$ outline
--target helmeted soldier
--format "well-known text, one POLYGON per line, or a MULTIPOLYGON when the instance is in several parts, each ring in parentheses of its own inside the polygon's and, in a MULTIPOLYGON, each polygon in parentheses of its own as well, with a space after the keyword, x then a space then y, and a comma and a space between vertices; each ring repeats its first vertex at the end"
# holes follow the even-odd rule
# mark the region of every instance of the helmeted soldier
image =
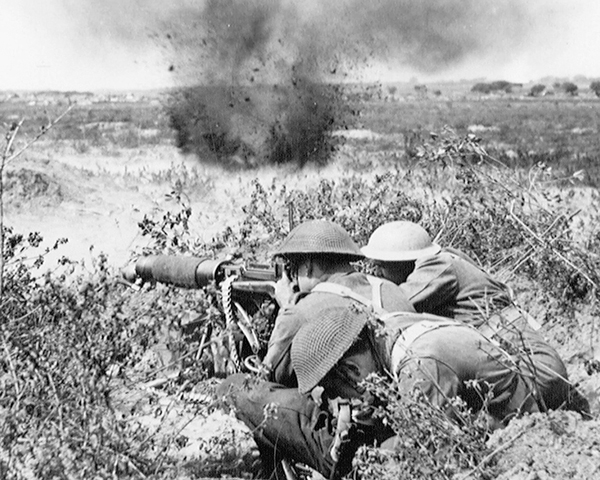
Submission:
POLYGON ((280 460, 287 458, 297 459, 328 476, 338 462, 323 453, 327 451, 335 435, 331 428, 330 413, 308 396, 299 393, 290 355, 293 338, 301 327, 309 321, 319 321, 324 310, 334 307, 341 308, 360 306, 377 312, 394 311, 415 312, 399 287, 392 282, 355 271, 352 263, 364 257, 358 246, 341 226, 326 220, 312 220, 295 226, 273 255, 287 261, 287 274, 277 283, 276 294, 280 308, 263 362, 268 373, 267 381, 252 380, 249 388, 245 375, 233 375, 221 383, 220 394, 227 396, 236 409, 236 414, 255 434, 255 439, 261 453, 262 463, 267 471, 280 465, 280 460), (269 405, 279 405, 276 421, 268 421, 265 411, 269 405))
POLYGON ((380 226, 372 234, 367 245, 360 250, 378 265, 383 277, 399 285, 406 294, 417 311, 449 317, 475 327, 488 338, 499 341, 505 348, 519 351, 523 370, 528 370, 537 383, 540 405, 543 410, 564 407, 584 412, 590 411, 588 403, 569 382, 565 366, 559 355, 542 337, 536 330, 540 328, 539 324, 514 303, 509 287, 488 274, 463 252, 452 248, 444 248, 433 242, 425 229, 415 223, 406 221, 395 221, 380 226))

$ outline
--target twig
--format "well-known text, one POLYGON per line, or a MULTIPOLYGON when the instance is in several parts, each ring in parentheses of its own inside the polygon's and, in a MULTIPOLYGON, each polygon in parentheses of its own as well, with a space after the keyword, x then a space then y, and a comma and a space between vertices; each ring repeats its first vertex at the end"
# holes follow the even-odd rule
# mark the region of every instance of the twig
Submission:
MULTIPOLYGON (((6 164, 12 161, 18 157, 26 150, 44 135, 52 128, 65 116, 76 106, 75 102, 74 104, 70 104, 66 110, 53 120, 48 123, 47 125, 43 126, 39 133, 32 139, 28 142, 19 150, 10 156, 6 158, 6 164)), ((22 119, 19 126, 23 123, 22 119)))
POLYGON ((18 123, 13 126, 10 131, 10 135, 7 136, 7 141, 5 146, 5 150, 3 153, 2 158, 3 162, 3 166, 8 162, 9 158, 10 151, 18 133, 18 132, 24 121, 22 118, 18 123))
MULTIPOLYGON (((60 433, 64 432, 64 426, 63 417, 60 398, 59 398, 57 390, 51 374, 50 372, 47 372, 46 375, 52 388, 58 409, 58 416, 60 423, 60 433)), ((62 440, 62 436, 61 434, 61 438, 62 440)))
POLYGON ((554 247, 538 235, 520 219, 515 215, 513 210, 514 206, 514 201, 511 205, 509 212, 512 218, 528 233, 543 246, 551 250, 555 255, 569 266, 578 272, 584 278, 597 290, 598 286, 595 281, 590 278, 587 274, 565 257, 554 247))
POLYGON ((0 160, 0 298, 2 297, 4 289, 4 206, 3 198, 4 190, 4 169, 7 164, 17 158, 33 144, 59 122, 76 104, 71 104, 65 111, 41 129, 37 135, 16 152, 11 155, 11 150, 20 128, 25 120, 22 119, 12 127, 7 135, 5 147, 0 160))
POLYGON ((480 470, 496 455, 509 447, 519 438, 527 431, 523 430, 517 434, 495 450, 489 454, 474 468, 461 477, 460 480, 464 480, 468 478, 478 471, 482 471, 480 470))

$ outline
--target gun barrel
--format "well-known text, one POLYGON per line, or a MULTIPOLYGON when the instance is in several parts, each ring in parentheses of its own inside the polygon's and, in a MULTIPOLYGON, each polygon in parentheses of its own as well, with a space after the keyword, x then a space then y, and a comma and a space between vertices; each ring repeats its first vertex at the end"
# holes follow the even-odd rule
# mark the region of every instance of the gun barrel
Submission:
POLYGON ((201 288, 208 285, 211 281, 215 280, 220 281, 218 277, 221 264, 226 263, 222 260, 215 260, 198 257, 185 256, 153 255, 140 258, 135 265, 135 271, 138 276, 144 280, 152 280, 162 283, 174 285, 187 288, 201 288))
POLYGON ((226 278, 234 275, 241 290, 251 292, 263 291, 270 294, 276 281, 283 275, 283 266, 279 264, 273 266, 269 265, 252 263, 234 263, 225 259, 212 259, 200 257, 188 256, 150 255, 137 260, 133 266, 128 267, 121 272, 128 281, 134 281, 137 276, 146 281, 153 281, 188 288, 202 288, 214 281, 219 284, 226 278))

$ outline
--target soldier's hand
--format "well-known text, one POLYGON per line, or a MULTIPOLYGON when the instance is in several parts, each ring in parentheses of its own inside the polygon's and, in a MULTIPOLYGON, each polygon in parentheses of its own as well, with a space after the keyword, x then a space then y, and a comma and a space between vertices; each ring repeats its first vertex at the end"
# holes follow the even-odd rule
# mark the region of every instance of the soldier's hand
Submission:
POLYGON ((291 280, 285 273, 277 282, 275 288, 275 297, 278 303, 281 308, 288 306, 294 303, 294 299, 296 294, 298 290, 297 284, 291 280))

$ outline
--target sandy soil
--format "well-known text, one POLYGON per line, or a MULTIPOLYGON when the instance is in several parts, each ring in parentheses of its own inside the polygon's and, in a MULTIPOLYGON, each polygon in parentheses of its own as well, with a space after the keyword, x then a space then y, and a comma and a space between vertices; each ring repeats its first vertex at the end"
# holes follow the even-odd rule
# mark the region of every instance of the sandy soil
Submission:
POLYGON ((138 222, 146 215, 156 210, 171 208, 165 196, 171 192, 177 181, 184 182, 184 190, 192 207, 194 228, 200 239, 208 240, 227 226, 235 226, 242 218, 242 207, 248 202, 253 180, 257 179, 264 185, 268 185, 275 179, 283 180, 290 187, 316 183, 321 178, 335 178, 342 171, 338 165, 315 170, 307 168, 295 175, 289 168, 266 167, 258 171, 226 172, 217 166, 200 164, 195 157, 182 155, 174 147, 160 146, 142 150, 121 150, 119 156, 105 155, 101 150, 78 154, 71 149, 40 144, 6 167, 5 215, 7 224, 22 233, 40 231, 48 247, 60 238, 67 237, 69 243, 47 257, 46 267, 52 267, 57 259, 64 255, 74 260, 89 260, 93 254, 106 253, 110 263, 118 267, 125 264, 134 250, 146 242, 139 234, 138 222))
MULTIPOLYGON (((183 171, 194 172, 211 187, 207 192, 197 191, 190 199, 196 222, 200 222, 200 235, 207 237, 219 230, 224 223, 220 205, 224 205, 218 197, 226 197, 232 186, 231 179, 214 169, 200 166, 194 159, 180 155, 174 148, 158 148, 144 152, 136 151, 126 152, 117 157, 93 153, 78 155, 71 152, 49 155, 38 148, 7 167, 6 223, 21 232, 40 231, 48 247, 61 237, 69 238, 68 244, 49 256, 46 265, 51 268, 57 257, 66 256, 74 260, 87 260, 101 252, 107 254, 110 263, 118 267, 126 263, 131 253, 138 247, 145 244, 139 233, 138 222, 155 210, 170 208, 165 197, 173 188, 165 173, 174 168, 183 171)), ((230 210, 236 205, 236 198, 224 204, 230 210)), ((234 219, 229 211, 225 218, 230 222, 234 219)))

